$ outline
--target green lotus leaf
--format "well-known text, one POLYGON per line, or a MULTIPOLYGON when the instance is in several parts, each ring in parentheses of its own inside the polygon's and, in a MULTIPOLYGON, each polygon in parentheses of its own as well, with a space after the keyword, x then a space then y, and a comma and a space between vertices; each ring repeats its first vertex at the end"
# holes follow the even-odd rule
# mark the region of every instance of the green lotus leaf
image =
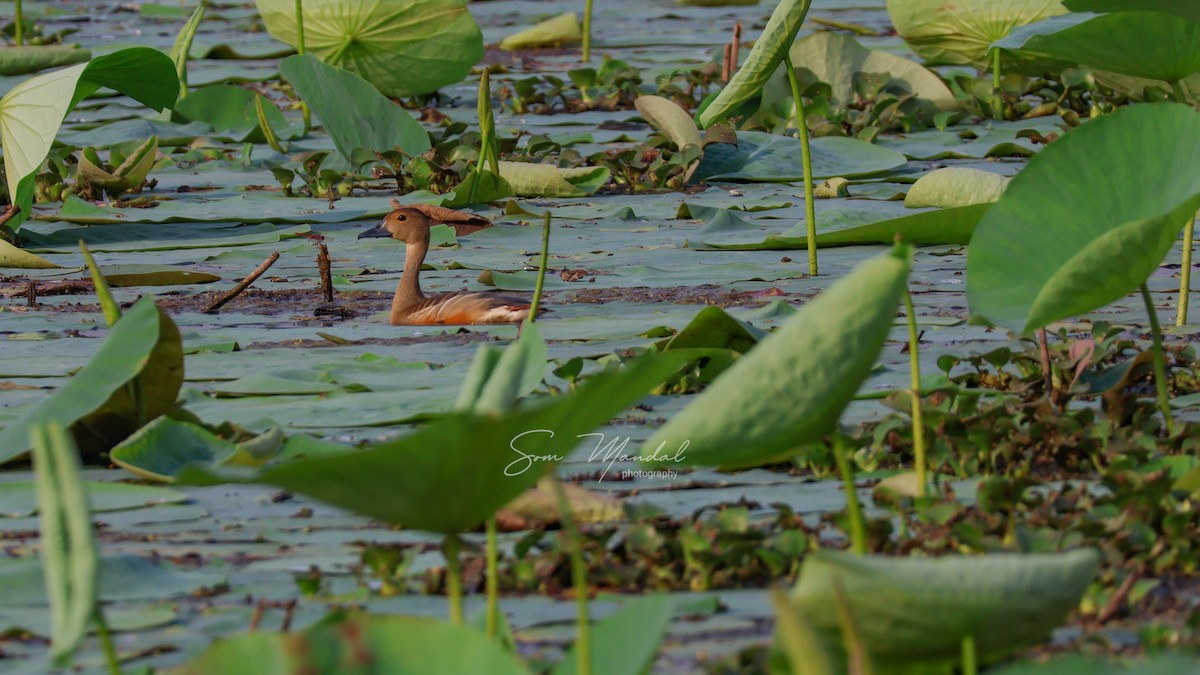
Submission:
POLYGON ((578 44, 582 42, 582 31, 577 15, 573 12, 568 12, 546 20, 504 38, 499 44, 500 49, 510 51, 525 49, 559 47, 578 44))
POLYGON ((33 269, 43 269, 60 268, 61 266, 51 262, 40 256, 23 250, 0 238, 0 268, 33 269))
MULTIPOLYGON (((886 245, 895 241, 898 235, 905 243, 917 246, 954 244, 963 245, 969 243, 975 228, 990 204, 978 204, 967 206, 929 210, 898 218, 878 220, 878 211, 834 213, 822 219, 817 238, 818 248, 878 244, 886 245)), ((768 236, 763 242, 726 244, 704 243, 707 248, 727 250, 798 250, 807 248, 806 226, 802 223, 778 235, 768 236)))
MULTIPOLYGON (((639 399, 687 362, 683 357, 663 354, 646 357, 620 370, 598 374, 570 394, 553 397, 551 401, 499 412, 458 411, 442 417, 413 434, 362 450, 355 449, 268 466, 254 475, 216 473, 199 466, 187 467, 178 475, 182 483, 255 482, 279 486, 360 514, 417 529, 452 535, 476 527, 521 493, 530 488, 553 466, 554 460, 530 460, 534 458, 563 457, 580 442, 580 437, 639 399)), ((498 396, 483 394, 495 403, 498 396)))
POLYGON ((282 633, 250 632, 219 639, 199 655, 175 671, 180 675, 223 673, 231 675, 282 675, 286 673, 308 673, 312 675, 333 675, 350 671, 388 673, 392 675, 422 675, 430 673, 486 673, 490 675, 529 675, 531 671, 512 653, 477 629, 422 617, 353 613, 317 622, 304 632, 282 633), (366 670, 348 664, 370 664, 366 670))
POLYGON ((549 164, 503 161, 499 161, 500 177, 509 184, 515 196, 572 197, 587 196, 594 193, 606 184, 610 177, 610 170, 604 167, 582 167, 562 168, 549 164))
POLYGON ((1172 84, 1200 71, 1200 22, 1161 12, 1138 11, 1096 15, 1085 13, 1067 15, 1021 27, 995 43, 996 48, 1021 53, 1027 53, 1059 59, 1129 76, 1162 80, 1172 84))
POLYGON ((1043 150, 1010 183, 1004 194, 988 211, 975 230, 968 253, 967 295, 973 317, 1027 335, 1051 322, 1095 310, 1135 290, 1153 272, 1176 241, 1180 230, 1200 206, 1200 157, 1194 150, 1200 142, 1200 113, 1181 103, 1131 105, 1070 131, 1043 150))
POLYGON ((829 653, 844 655, 837 607, 838 584, 842 589, 860 636, 878 672, 948 673, 960 660, 962 638, 973 636, 979 658, 987 662, 1041 642, 1076 608, 1098 568, 1099 554, 1086 548, 1061 554, 961 556, 937 558, 866 556, 824 550, 807 557, 790 601, 812 623, 829 653))
POLYGON ((707 128, 737 113, 749 101, 760 96, 765 85, 783 62, 786 52, 792 45, 805 19, 812 0, 783 0, 774 9, 769 20, 745 61, 713 101, 697 116, 700 127, 707 128))
POLYGON ((1007 35, 1015 28, 1067 12, 1060 0, 957 0, 951 3, 944 0, 888 0, 887 9, 898 33, 914 51, 932 65, 972 65, 982 68, 988 68, 988 53, 993 43, 1007 35))
POLYGON ((0 75, 9 76, 33 73, 50 68, 75 64, 87 61, 91 58, 91 50, 71 46, 44 45, 40 46, 12 46, 0 48, 0 75))
MULTIPOLYGON (((854 77, 859 74, 887 74, 891 80, 885 90, 901 96, 910 94, 916 97, 927 122, 931 123, 936 112, 957 109, 958 105, 953 94, 938 75, 914 61, 880 50, 867 49, 850 36, 829 32, 818 32, 796 41, 791 47, 790 55, 802 88, 819 81, 829 84, 832 89, 831 103, 842 107, 855 102, 854 77)), ((792 115, 791 90, 785 73, 780 68, 765 86, 758 115, 769 114, 783 119, 792 115)))
POLYGON ((917 180, 911 187, 905 197, 904 204, 907 208, 937 207, 946 208, 994 202, 1000 198, 1010 179, 990 171, 960 167, 946 167, 929 173, 917 180))
MULTIPOLYGON (((388 97, 406 97, 428 94, 463 79, 484 54, 482 34, 463 0, 362 0, 355 2, 340 0, 306 0, 303 4, 306 53, 358 75, 388 97)), ((300 44, 293 0, 255 0, 263 21, 272 37, 293 46, 300 44)), ((349 108, 344 100, 330 100, 327 105, 342 105, 349 108)))
POLYGON ((1200 4, 1186 0, 1064 0, 1064 5, 1073 12, 1091 12, 1098 13, 1132 11, 1149 11, 1169 13, 1195 21, 1200 21, 1200 4))
POLYGON ((785 459, 801 445, 816 441, 833 429, 842 412, 869 373, 895 320, 896 307, 908 281, 910 248, 898 245, 890 252, 867 261, 812 300, 735 363, 644 443, 641 454, 649 465, 713 465, 725 468, 742 468, 785 459))
POLYGON ((78 175, 81 180, 111 194, 117 194, 141 186, 157 160, 158 140, 156 136, 152 136, 140 145, 118 166, 109 170, 100 163, 94 151, 81 153, 78 169, 78 175))
POLYGON ((399 148, 410 156, 420 155, 431 148, 429 136, 411 114, 379 92, 370 82, 346 70, 328 65, 309 55, 294 55, 280 62, 280 71, 312 110, 332 139, 339 153, 348 160, 354 157, 356 151, 363 150, 371 153, 399 148))
MULTIPOLYGON (((694 177, 710 181, 763 182, 791 182, 803 180, 799 139, 753 131, 739 131, 736 145, 727 143, 713 143, 708 145, 694 177)), ((812 169, 814 178, 851 177, 870 175, 893 169, 906 163, 907 159, 899 152, 854 138, 822 137, 811 140, 812 169)))
POLYGON ((117 51, 71 67, 37 76, 18 84, 0 99, 0 142, 3 146, 6 176, 11 202, 22 209, 6 226, 15 229, 29 215, 33 194, 33 177, 45 159, 65 117, 77 103, 103 87, 114 89, 158 111, 175 104, 180 88, 174 65, 166 55, 154 49, 139 47, 117 51))

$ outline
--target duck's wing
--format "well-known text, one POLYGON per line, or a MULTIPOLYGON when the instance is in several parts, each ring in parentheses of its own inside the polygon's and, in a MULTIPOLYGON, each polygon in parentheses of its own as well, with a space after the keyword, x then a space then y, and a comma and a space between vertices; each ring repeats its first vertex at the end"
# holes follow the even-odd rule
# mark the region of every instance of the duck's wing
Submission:
POLYGON ((481 216, 444 207, 427 204, 408 204, 405 208, 411 208, 424 214, 431 222, 447 224, 453 228, 457 235, 467 235, 482 229, 492 227, 493 223, 488 219, 481 216))
POLYGON ((452 324, 459 325, 509 323, 520 323, 529 315, 530 303, 524 300, 491 293, 462 292, 437 295, 426 298, 399 317, 393 317, 393 323, 409 325, 433 325, 452 324))

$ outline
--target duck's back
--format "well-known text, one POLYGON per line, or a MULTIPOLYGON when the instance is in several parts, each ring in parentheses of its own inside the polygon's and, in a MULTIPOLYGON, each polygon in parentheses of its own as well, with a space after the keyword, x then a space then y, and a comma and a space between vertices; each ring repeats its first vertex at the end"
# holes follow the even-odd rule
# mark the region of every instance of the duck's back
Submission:
POLYGON ((426 297, 416 304, 393 314, 390 321, 394 325, 443 325, 498 324, 519 323, 529 316, 530 302, 521 299, 490 293, 468 292, 456 292, 426 297))

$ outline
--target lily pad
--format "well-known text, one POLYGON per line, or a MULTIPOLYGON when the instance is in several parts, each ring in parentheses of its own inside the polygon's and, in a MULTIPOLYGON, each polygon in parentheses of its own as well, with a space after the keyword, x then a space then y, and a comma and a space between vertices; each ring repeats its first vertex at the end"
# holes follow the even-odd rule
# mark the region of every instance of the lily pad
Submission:
MULTIPOLYGON (((143 508, 160 504, 173 504, 185 502, 188 498, 185 493, 160 487, 111 482, 87 481, 86 486, 90 510, 94 513, 100 513, 143 508)), ((0 482, 0 517, 22 518, 34 515, 37 511, 37 493, 34 481, 0 482)))
POLYGON ((75 64, 87 61, 91 58, 91 50, 72 46, 48 45, 37 46, 12 46, 0 48, 0 75, 7 76, 35 73, 45 69, 75 64))
MULTIPOLYGON (((754 131, 739 131, 737 144, 718 143, 707 145, 703 159, 695 173, 695 178, 711 181, 780 182, 794 182, 803 180, 799 139, 754 131)), ((908 161, 901 153, 854 138, 823 137, 812 139, 811 144, 813 178, 853 177, 877 174, 903 165, 908 161)))
POLYGON ((136 432, 111 450, 110 457, 113 463, 144 479, 166 482, 172 481, 182 467, 193 463, 211 465, 226 460, 237 452, 238 448, 235 444, 217 436, 197 425, 164 417, 160 417, 136 432))
POLYGON ((101 267, 101 273, 111 287, 185 285, 216 282, 220 280, 219 276, 204 272, 200 272, 177 267, 162 265, 129 263, 120 265, 101 267))
POLYGON ((60 268, 61 266, 51 262, 40 256, 26 251, 0 239, 0 268, 33 269, 45 269, 60 268))
MULTIPOLYGON (((988 208, 988 203, 947 209, 936 209, 898 218, 876 220, 877 212, 845 212, 830 214, 821 220, 821 230, 817 236, 817 247, 832 247, 862 245, 886 245, 895 241, 898 235, 905 243, 917 246, 934 245, 964 245, 969 243, 976 226, 988 208)), ((735 244, 705 243, 708 248, 730 250, 798 250, 807 248, 805 226, 800 224, 779 235, 768 236, 762 243, 735 244)))

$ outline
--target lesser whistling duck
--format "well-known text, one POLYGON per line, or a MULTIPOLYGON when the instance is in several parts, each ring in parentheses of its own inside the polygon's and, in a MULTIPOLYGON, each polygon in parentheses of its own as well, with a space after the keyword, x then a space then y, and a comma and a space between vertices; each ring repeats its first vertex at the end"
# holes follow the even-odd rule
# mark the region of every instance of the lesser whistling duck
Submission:
POLYGON ((455 292, 426 296, 420 290, 419 273, 430 246, 430 229, 433 224, 443 223, 452 227, 459 237, 493 226, 489 219, 443 207, 418 204, 403 206, 393 199, 394 210, 376 226, 361 233, 358 238, 391 238, 405 242, 407 248, 404 267, 392 304, 390 319, 391 325, 478 324, 496 324, 519 323, 529 316, 530 303, 521 299, 485 292, 455 292))

